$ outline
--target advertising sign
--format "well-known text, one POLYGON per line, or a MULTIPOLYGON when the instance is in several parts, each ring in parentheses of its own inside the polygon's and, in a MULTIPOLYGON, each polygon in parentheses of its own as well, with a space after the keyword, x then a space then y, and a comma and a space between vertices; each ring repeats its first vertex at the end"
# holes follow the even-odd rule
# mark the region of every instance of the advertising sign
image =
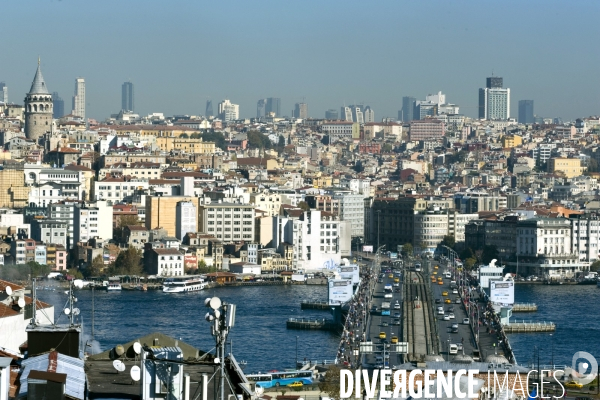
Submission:
POLYGON ((372 245, 363 245, 363 252, 368 252, 373 253, 373 251, 374 249, 372 245))
POLYGON ((328 282, 328 301, 329 305, 341 305, 347 302, 352 298, 353 292, 353 288, 352 281, 347 279, 330 279, 328 282))
POLYGON ((342 279, 347 279, 351 280, 353 285, 355 285, 359 283, 359 269, 358 265, 351 265, 347 266, 340 266, 338 269, 339 274, 342 279))
POLYGON ((394 252, 390 252, 390 259, 397 259, 398 257, 398 253, 394 252))
POLYGON ((514 304, 514 281, 490 281, 490 299, 493 304, 507 306, 514 304))

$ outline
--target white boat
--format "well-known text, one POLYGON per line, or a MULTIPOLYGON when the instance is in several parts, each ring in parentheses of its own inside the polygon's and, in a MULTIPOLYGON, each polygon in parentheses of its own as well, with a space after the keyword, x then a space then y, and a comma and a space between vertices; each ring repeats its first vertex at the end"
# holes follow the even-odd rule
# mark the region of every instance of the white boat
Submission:
POLYGON ((178 293, 194 291, 199 291, 204 289, 206 285, 203 278, 199 276, 180 276, 182 277, 167 278, 163 283, 163 292, 167 293, 178 293))
POLYGON ((110 283, 106 286, 106 290, 109 291, 121 291, 122 289, 122 287, 120 283, 110 283))

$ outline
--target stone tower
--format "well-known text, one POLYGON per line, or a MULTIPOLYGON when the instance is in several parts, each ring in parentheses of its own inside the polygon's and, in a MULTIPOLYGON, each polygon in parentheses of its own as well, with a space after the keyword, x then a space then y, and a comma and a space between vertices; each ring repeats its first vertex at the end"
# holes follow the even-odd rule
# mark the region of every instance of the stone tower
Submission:
POLYGON ((53 104, 52 97, 47 88, 41 72, 40 62, 38 59, 38 66, 31 88, 24 101, 25 107, 25 134, 27 138, 37 142, 39 137, 52 130, 53 104))

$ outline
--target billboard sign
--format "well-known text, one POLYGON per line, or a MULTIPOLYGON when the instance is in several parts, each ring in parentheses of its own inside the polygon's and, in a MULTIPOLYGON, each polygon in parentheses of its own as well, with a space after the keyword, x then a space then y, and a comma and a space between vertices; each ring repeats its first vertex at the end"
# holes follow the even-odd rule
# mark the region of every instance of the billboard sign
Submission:
POLYGON ((514 281, 490 281, 490 300, 494 305, 509 306, 514 304, 514 281))
POLYGON ((371 245, 363 245, 363 252, 368 252, 373 253, 374 249, 375 248, 371 245))
POLYGON ((347 279, 351 280, 353 285, 355 285, 359 283, 359 269, 358 265, 352 265, 344 266, 340 266, 338 269, 339 274, 342 279, 347 279))
POLYGON ((398 253, 394 252, 390 252, 390 256, 389 254, 390 259, 397 259, 398 257, 398 253))
POLYGON ((328 301, 329 305, 342 305, 351 300, 353 293, 353 285, 351 280, 347 279, 330 279, 328 282, 328 301))

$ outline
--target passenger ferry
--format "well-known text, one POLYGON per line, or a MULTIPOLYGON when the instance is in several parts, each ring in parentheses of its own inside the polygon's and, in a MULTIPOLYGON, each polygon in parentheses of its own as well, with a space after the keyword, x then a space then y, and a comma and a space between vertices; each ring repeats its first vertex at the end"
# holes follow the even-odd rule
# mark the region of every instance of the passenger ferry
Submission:
POLYGON ((111 282, 106 286, 106 290, 109 291, 121 291, 122 289, 122 287, 120 283, 116 282, 111 282))
POLYGON ((199 276, 180 276, 182 277, 167 278, 163 283, 163 292, 174 293, 197 291, 203 290, 206 285, 203 279, 199 276))

